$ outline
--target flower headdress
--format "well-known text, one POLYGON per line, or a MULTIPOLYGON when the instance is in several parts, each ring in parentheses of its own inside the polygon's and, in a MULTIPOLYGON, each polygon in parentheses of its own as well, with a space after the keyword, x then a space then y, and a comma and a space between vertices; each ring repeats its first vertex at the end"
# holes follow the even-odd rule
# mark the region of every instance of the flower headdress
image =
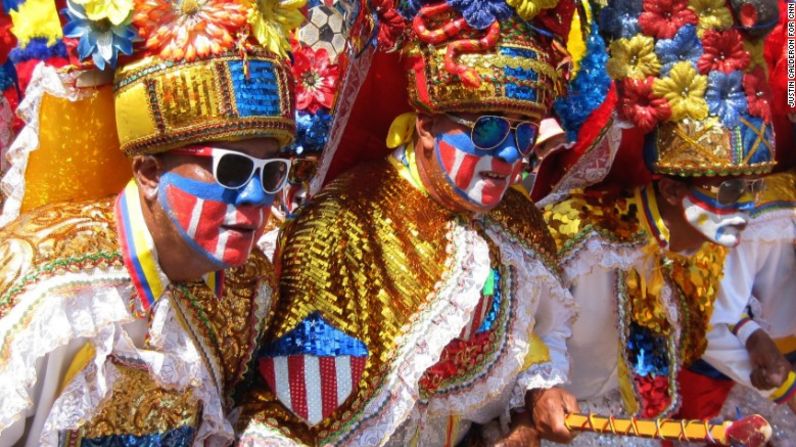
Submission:
MULTIPOLYGON (((649 167, 656 173, 683 176, 706 176, 752 174, 771 171, 775 162, 773 134, 765 65, 760 54, 759 35, 766 24, 752 23, 741 14, 739 23, 735 23, 734 12, 724 0, 620 0, 601 10, 601 28, 612 40, 607 69, 619 88, 620 116, 644 132, 648 132, 645 151, 649 167)), ((760 18, 771 21, 767 14, 760 18)))

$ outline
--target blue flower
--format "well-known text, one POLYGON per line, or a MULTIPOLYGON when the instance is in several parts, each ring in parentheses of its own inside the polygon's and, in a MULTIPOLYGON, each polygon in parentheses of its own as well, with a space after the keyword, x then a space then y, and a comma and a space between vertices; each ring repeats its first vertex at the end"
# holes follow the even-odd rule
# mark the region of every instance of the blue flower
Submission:
POLYGON ((605 30, 612 38, 627 38, 631 37, 639 32, 638 21, 638 17, 642 11, 642 0, 616 0, 609 6, 600 10, 599 21, 601 30, 605 30))
POLYGON ((710 114, 718 117, 725 126, 732 128, 738 125, 740 114, 747 112, 747 102, 742 83, 743 72, 735 70, 729 73, 714 70, 709 73, 707 90, 705 94, 705 98, 707 102, 710 114))
MULTIPOLYGON (((513 9, 503 0, 447 0, 447 3, 451 5, 455 10, 459 12, 470 26, 476 29, 482 30, 487 28, 494 22, 498 20, 505 20, 509 18, 513 15, 513 9)), ((413 18, 423 6, 436 2, 436 0, 400 0, 398 6, 398 10, 402 16, 409 20, 413 18)))
POLYGON ((315 114, 304 112, 296 111, 296 138, 289 150, 297 155, 305 154, 305 152, 320 153, 326 145, 331 125, 331 115, 326 111, 322 109, 315 114))
POLYGON ((103 70, 107 67, 111 69, 115 68, 117 61, 120 52, 126 55, 131 55, 133 51, 133 41, 137 38, 137 33, 128 21, 118 25, 113 25, 109 20, 95 21, 89 20, 84 11, 80 6, 68 1, 65 11, 69 21, 64 27, 64 36, 79 39, 78 46, 78 55, 82 61, 91 57, 97 69, 103 70))
POLYGON ((462 14, 468 25, 476 29, 483 30, 489 27, 493 23, 498 20, 505 20, 509 18, 513 15, 513 9, 503 0, 447 0, 450 5, 462 14))
POLYGON ((666 76, 675 63, 682 61, 690 61, 695 67, 698 59, 702 56, 703 48, 697 34, 696 26, 690 24, 682 27, 672 39, 662 39, 657 42, 655 46, 655 51, 662 65, 661 70, 661 75, 666 76))
POLYGON ((655 376, 667 375, 669 366, 666 357, 667 348, 665 339, 652 333, 650 330, 632 322, 631 324, 627 344, 634 372, 640 376, 656 375, 655 376))

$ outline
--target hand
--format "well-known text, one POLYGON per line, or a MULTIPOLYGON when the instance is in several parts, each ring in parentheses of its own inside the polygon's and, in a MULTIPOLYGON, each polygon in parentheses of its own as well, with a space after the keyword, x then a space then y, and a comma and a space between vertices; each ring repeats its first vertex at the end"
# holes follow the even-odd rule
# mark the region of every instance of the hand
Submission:
POLYGON ((541 438, 560 443, 569 443, 576 435, 565 427, 565 418, 567 414, 579 412, 579 408, 575 397, 563 389, 555 387, 548 389, 536 389, 528 391, 525 398, 526 407, 530 412, 530 416, 535 430, 541 438))
POLYGON ((497 447, 537 447, 540 445, 539 440, 539 436, 533 425, 530 413, 526 411, 516 413, 512 413, 511 426, 511 432, 493 446, 497 447))
POLYGON ((773 340, 764 330, 758 329, 747 339, 746 348, 749 353, 753 369, 750 377, 752 385, 761 390, 769 390, 780 386, 786 379, 791 368, 790 364, 778 350, 773 340))

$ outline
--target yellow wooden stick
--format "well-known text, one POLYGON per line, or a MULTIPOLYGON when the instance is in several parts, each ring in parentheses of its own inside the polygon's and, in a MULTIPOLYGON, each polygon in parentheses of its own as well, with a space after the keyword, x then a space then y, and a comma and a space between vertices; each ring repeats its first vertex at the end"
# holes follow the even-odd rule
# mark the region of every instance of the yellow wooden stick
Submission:
POLYGON ((714 424, 707 421, 674 419, 652 419, 618 418, 594 415, 571 414, 566 417, 565 424, 569 430, 586 431, 609 434, 666 440, 711 442, 721 445, 729 446, 738 443, 752 447, 763 446, 771 436, 771 427, 765 419, 758 415, 753 415, 734 421, 725 421, 719 424, 714 424))

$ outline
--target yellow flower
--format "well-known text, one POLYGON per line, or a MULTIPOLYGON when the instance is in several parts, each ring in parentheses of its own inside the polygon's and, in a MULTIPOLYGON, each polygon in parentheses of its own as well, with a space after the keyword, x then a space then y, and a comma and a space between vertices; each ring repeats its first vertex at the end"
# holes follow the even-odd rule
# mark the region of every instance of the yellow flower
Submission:
POLYGON ((300 9, 305 6, 307 0, 253 0, 256 7, 252 8, 248 20, 251 25, 254 36, 260 44, 266 47, 272 52, 286 58, 287 52, 290 48, 288 37, 293 30, 302 24, 304 17, 300 9))
POLYGON ((701 38, 703 31, 714 29, 717 30, 724 30, 730 27, 733 23, 733 19, 729 9, 724 0, 689 0, 689 7, 694 10, 699 18, 698 27, 698 33, 701 38))
POLYGON ((113 25, 120 25, 127 19, 133 7, 133 0, 73 0, 74 3, 83 7, 88 18, 93 21, 99 21, 107 18, 113 25))
POLYGON ((515 10, 519 16, 526 20, 531 20, 543 10, 555 7, 558 4, 559 0, 507 0, 507 4, 515 9, 515 10))
POLYGON ((637 79, 643 79, 649 76, 657 75, 660 69, 660 63, 654 51, 654 42, 653 38, 638 34, 629 39, 623 38, 617 40, 611 43, 610 48, 611 56, 607 63, 606 67, 610 76, 616 80, 620 80, 626 77, 637 79))
POLYGON ((707 76, 699 75, 690 62, 684 61, 675 64, 666 78, 656 79, 653 85, 653 94, 666 99, 671 107, 672 113, 670 120, 678 121, 687 117, 698 120, 706 119, 708 112, 708 107, 704 97, 707 84, 707 76))

